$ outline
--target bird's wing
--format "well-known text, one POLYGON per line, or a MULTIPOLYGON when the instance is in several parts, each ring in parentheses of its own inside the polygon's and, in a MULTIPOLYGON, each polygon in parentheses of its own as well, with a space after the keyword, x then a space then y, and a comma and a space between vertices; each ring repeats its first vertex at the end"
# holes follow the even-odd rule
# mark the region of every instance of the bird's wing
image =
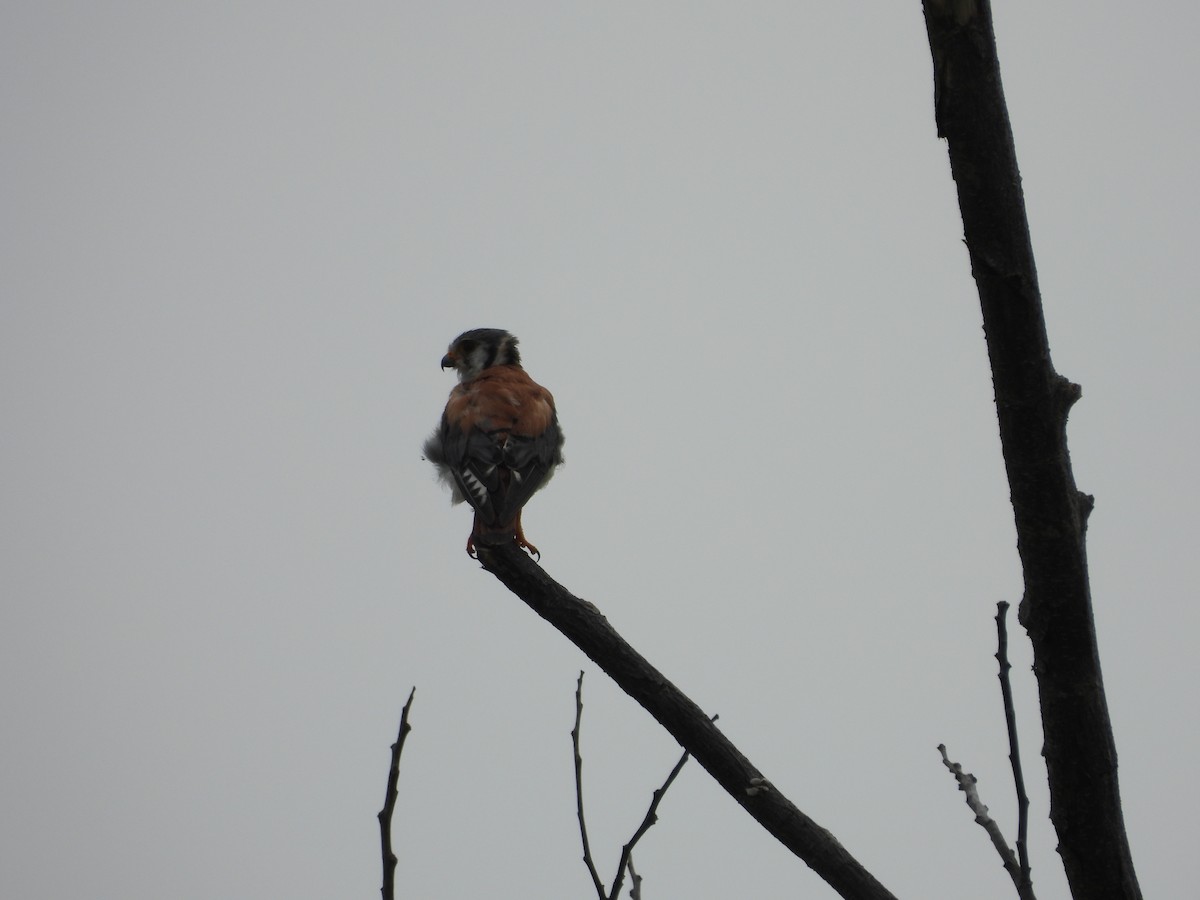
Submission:
POLYGON ((561 461, 563 438, 551 395, 518 367, 502 366, 456 388, 447 405, 440 429, 426 445, 426 455, 456 487, 456 500, 465 499, 475 508, 483 525, 507 527, 534 492, 547 482, 561 461))

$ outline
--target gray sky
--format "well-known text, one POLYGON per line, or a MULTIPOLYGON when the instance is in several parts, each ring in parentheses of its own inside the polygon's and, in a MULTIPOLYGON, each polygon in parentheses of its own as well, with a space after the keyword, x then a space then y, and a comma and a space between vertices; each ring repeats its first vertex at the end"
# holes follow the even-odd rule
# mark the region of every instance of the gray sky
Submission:
MULTIPOLYGON (((395 829, 406 897, 589 897, 575 829, 570 748, 574 679, 585 668, 584 751, 593 845, 605 878, 679 749, 630 699, 462 552, 470 515, 450 506, 419 450, 452 384, 437 364, 450 337, 471 326, 504 326, 520 336, 529 372, 556 393, 568 464, 526 511, 527 530, 551 575, 599 606, 625 636, 709 712, 767 775, 901 897, 1011 898, 1013 888, 937 756, 939 741, 972 773, 1011 840, 1016 823, 994 664, 994 603, 1020 600, 1021 583, 978 311, 945 153, 932 124, 930 61, 918 2, 872 7, 784 3, 13 3, 0 14, 0 527, 0 895, 26 900, 379 896, 377 821, 400 704, 418 686, 395 829)), ((1056 367, 1085 389, 1069 429, 1078 484, 1097 498, 1089 545, 1100 644, 1119 751, 1128 830, 1146 896, 1183 897, 1194 889, 1197 725, 1196 478, 1197 315, 1191 267, 1197 229, 1196 6, 1174 1, 1144 9, 1108 1, 1000 5, 997 28, 1056 367)), ((645 898, 826 897, 833 893, 689 764, 638 851, 645 898)), ((1039 897, 1066 898, 1048 818, 1030 650, 1014 620, 1014 675, 1033 810, 1030 838, 1039 897)))

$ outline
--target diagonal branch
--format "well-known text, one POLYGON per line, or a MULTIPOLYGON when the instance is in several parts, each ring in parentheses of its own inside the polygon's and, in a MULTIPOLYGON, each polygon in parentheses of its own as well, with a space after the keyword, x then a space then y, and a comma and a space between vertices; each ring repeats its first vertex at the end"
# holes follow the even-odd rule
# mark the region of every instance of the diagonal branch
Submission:
POLYGON ((380 826, 383 873, 383 883, 381 889, 382 900, 393 900, 395 869, 398 861, 392 845, 391 834, 392 819, 398 795, 399 764, 404 742, 411 728, 408 722, 409 713, 415 694, 414 687, 402 709, 397 741, 391 745, 391 760, 384 805, 377 816, 380 826))
POLYGON ((536 612, 572 641, 627 693, 640 704, 682 745, 753 818, 814 870, 846 900, 894 900, 893 896, 827 831, 817 824, 774 788, 702 710, 624 640, 593 605, 574 596, 545 573, 512 542, 497 546, 481 545, 477 547, 480 563, 536 612))
POLYGON ((1065 418, 1081 390, 1053 369, 1013 139, 1001 83, 990 0, 922 0, 933 65, 935 114, 938 136, 946 138, 973 275, 977 285, 993 379, 1003 456, 1007 471, 1026 590, 1019 613, 1032 641, 1041 706, 1052 818, 1072 895, 1091 900, 1141 900, 1124 824, 1118 786, 1116 749, 1103 684, 1089 588, 1085 543, 1086 522, 1093 500, 1076 489, 1067 447, 1065 418))

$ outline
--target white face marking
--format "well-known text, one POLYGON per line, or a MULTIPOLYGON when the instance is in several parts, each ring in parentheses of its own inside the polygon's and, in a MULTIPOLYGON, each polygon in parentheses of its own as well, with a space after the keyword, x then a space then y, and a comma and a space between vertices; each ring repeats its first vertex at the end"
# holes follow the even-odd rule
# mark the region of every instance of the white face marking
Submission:
POLYGON ((468 381, 476 377, 490 365, 501 365, 508 364, 510 360, 509 348, 510 336, 505 336, 495 348, 495 359, 491 359, 493 347, 485 343, 477 343, 462 357, 457 369, 458 378, 460 382, 468 381))
POLYGON ((482 344, 476 344, 466 355, 458 372, 460 382, 469 380, 477 376, 486 366, 490 352, 490 348, 482 344))

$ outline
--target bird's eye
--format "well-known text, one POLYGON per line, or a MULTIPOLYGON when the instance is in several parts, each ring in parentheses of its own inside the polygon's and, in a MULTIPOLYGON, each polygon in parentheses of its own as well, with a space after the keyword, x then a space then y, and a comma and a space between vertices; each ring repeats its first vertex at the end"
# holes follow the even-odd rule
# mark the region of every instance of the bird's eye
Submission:
POLYGON ((458 348, 462 354, 466 355, 471 353, 477 345, 476 341, 468 340, 464 340, 458 346, 458 348))

